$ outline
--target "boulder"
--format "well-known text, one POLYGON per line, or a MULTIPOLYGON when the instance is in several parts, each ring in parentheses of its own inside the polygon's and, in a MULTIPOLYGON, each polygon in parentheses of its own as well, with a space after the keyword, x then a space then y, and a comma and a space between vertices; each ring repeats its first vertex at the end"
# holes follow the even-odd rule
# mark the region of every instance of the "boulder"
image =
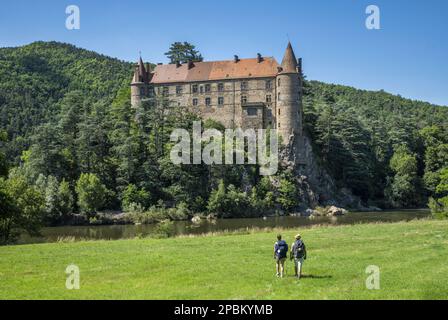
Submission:
POLYGON ((342 216, 348 213, 348 211, 347 210, 343 208, 339 208, 335 206, 330 206, 326 211, 328 216, 342 216))
POLYGON ((309 217, 314 214, 314 210, 313 210, 309 208, 305 210, 300 212, 300 216, 305 217, 309 217))
POLYGON ((201 223, 201 217, 197 215, 195 216, 190 220, 194 223, 197 224, 201 223))

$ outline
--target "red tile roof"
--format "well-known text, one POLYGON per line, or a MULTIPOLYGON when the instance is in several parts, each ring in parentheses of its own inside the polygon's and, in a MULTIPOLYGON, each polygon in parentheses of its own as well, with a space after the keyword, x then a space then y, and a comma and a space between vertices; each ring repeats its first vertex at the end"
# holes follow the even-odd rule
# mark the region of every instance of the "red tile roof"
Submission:
POLYGON ((159 65, 154 70, 151 82, 156 84, 161 83, 175 83, 216 80, 235 79, 256 78, 273 77, 277 75, 279 65, 274 58, 268 57, 259 62, 257 58, 251 59, 240 59, 236 64, 235 60, 207 62, 195 62, 192 68, 188 69, 188 64, 184 64, 179 67, 175 64, 159 65))

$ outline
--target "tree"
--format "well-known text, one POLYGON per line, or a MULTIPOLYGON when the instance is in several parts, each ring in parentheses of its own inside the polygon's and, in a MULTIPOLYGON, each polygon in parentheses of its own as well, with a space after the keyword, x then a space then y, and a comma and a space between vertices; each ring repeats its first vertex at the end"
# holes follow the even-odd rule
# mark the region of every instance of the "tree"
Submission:
POLYGON ((436 198, 430 198, 429 202, 429 206, 431 210, 433 215, 438 218, 448 218, 448 167, 441 170, 440 173, 439 183, 436 188, 436 192, 437 196, 436 198))
POLYGON ((8 168, 7 163, 6 156, 3 150, 4 149, 4 145, 7 141, 7 134, 5 131, 1 130, 0 131, 0 177, 8 175, 7 174, 8 168))
POLYGON ((15 230, 20 223, 17 218, 20 217, 20 213, 11 195, 10 195, 6 181, 2 178, 0 178, 0 245, 4 245, 10 243, 17 235, 15 230))
POLYGON ((313 128, 313 137, 319 148, 318 150, 324 164, 336 180, 342 185, 348 186, 357 195, 366 201, 370 196, 373 182, 373 168, 375 167, 374 156, 368 143, 371 139, 370 134, 363 125, 352 113, 341 111, 348 108, 343 104, 335 104, 331 106, 325 103, 320 103, 317 107, 319 110, 319 115, 313 128))
POLYGON ((64 219, 62 218, 68 217, 69 214, 73 212, 74 208, 74 199, 73 195, 72 190, 69 183, 63 179, 59 185, 58 192, 58 211, 60 218, 64 219))
POLYGON ((282 178, 279 182, 279 190, 278 188, 279 194, 277 200, 282 207, 285 211, 289 212, 295 208, 298 204, 298 191, 296 186, 293 182, 286 178, 282 178))
POLYGON ((169 51, 165 54, 169 59, 171 63, 186 63, 190 61, 194 62, 198 62, 203 61, 203 58, 199 51, 197 51, 195 46, 187 42, 174 42, 170 47, 169 51))
POLYGON ((233 185, 229 185, 227 192, 227 202, 228 206, 227 211, 227 217, 250 217, 253 212, 253 208, 250 207, 250 200, 246 192, 241 191, 233 185))
POLYGON ((122 208, 124 211, 128 211, 131 207, 136 205, 142 207, 143 209, 148 208, 151 198, 150 193, 143 189, 140 189, 136 186, 134 184, 130 184, 124 191, 122 197, 122 208))
POLYGON ((219 217, 223 217, 227 211, 228 205, 226 193, 226 188, 223 180, 222 179, 219 183, 218 188, 212 191, 208 202, 207 208, 210 213, 215 214, 219 217))
POLYGON ((87 173, 81 174, 81 175, 76 184, 76 190, 78 197, 78 205, 82 213, 89 217, 96 213, 100 209, 102 208, 105 203, 108 190, 106 188, 101 182, 99 178, 95 174, 87 173))
POLYGON ((16 170, 12 170, 7 180, 0 178, 0 244, 6 244, 14 242, 20 233, 24 231, 31 235, 38 235, 42 222, 45 205, 45 199, 43 195, 35 186, 29 185, 26 179, 21 173, 16 170))
POLYGON ((431 196, 435 196, 436 188, 440 181, 440 171, 444 168, 448 166, 448 139, 447 135, 441 127, 433 125, 422 129, 419 133, 425 147, 424 156, 424 163, 425 167, 424 174, 424 183, 426 188, 431 196))
POLYGON ((389 200, 396 206, 403 207, 415 205, 418 198, 417 187, 418 182, 417 167, 417 162, 416 155, 411 153, 405 145, 403 145, 397 148, 390 162, 390 168, 395 174, 387 193, 389 200))
POLYGON ((58 181, 55 177, 51 176, 46 177, 42 175, 40 175, 36 182, 36 186, 37 186, 43 191, 45 198, 45 217, 48 222, 52 224, 64 222, 68 217, 69 214, 73 212, 74 201, 72 192, 69 183, 64 180, 60 183, 58 181))

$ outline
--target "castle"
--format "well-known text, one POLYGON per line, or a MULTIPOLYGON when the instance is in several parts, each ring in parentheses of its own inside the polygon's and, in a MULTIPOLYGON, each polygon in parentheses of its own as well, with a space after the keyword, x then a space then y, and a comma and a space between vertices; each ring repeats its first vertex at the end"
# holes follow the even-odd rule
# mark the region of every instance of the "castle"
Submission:
POLYGON ((289 43, 280 66, 273 57, 264 57, 259 53, 257 58, 247 59, 241 59, 236 55, 233 60, 222 61, 178 63, 164 65, 159 63, 152 72, 149 64, 144 64, 141 58, 136 68, 131 85, 131 104, 136 106, 146 99, 164 98, 170 106, 185 107, 198 114, 204 119, 212 119, 220 122, 227 128, 257 129, 262 128, 271 128, 276 129, 285 145, 291 144, 294 139, 303 137, 302 92, 303 77, 302 72, 302 59, 296 59, 291 43, 289 43))

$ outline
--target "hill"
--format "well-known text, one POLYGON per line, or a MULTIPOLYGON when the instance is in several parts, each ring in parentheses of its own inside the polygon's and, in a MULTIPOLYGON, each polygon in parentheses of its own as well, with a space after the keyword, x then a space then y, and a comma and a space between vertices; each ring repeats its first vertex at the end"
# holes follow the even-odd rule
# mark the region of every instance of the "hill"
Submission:
POLYGON ((0 128, 6 130, 11 141, 8 150, 11 159, 15 159, 24 150, 29 146, 29 136, 36 127, 57 117, 60 111, 59 103, 64 96, 74 91, 80 91, 86 103, 92 103, 102 100, 109 103, 115 98, 117 91, 128 81, 132 71, 132 64, 105 56, 94 52, 78 48, 73 45, 55 42, 36 42, 26 46, 14 48, 0 48, 0 128))
MULTIPOLYGON (((448 107, 433 105, 427 102, 415 101, 381 91, 367 91, 339 85, 327 84, 315 81, 310 81, 305 84, 304 100, 305 126, 315 145, 315 149, 323 163, 338 182, 340 187, 348 187, 364 199, 384 199, 385 191, 393 194, 394 190, 384 190, 392 185, 393 176, 398 173, 390 165, 393 155, 402 147, 401 154, 408 154, 415 159, 415 172, 405 173, 423 178, 432 156, 428 147, 436 147, 439 151, 439 163, 435 166, 438 170, 448 165, 448 153, 445 151, 448 133, 448 107), (437 131, 430 134, 430 127, 437 131)), ((416 178, 407 182, 415 186, 414 194, 421 194, 414 202, 397 200, 399 206, 421 206, 426 200, 427 191, 423 186, 426 182, 416 178)), ((389 198, 395 196, 389 193, 389 198)))

